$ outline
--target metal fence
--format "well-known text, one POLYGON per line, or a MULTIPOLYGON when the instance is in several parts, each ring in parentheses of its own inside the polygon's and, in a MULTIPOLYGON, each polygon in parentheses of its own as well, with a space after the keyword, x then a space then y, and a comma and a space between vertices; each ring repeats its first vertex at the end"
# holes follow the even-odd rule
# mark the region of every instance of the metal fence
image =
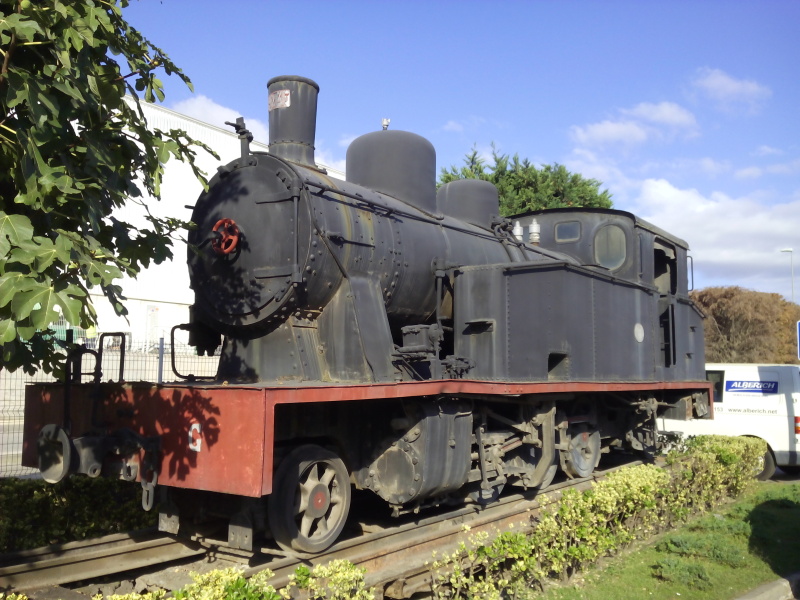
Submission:
MULTIPOLYGON (((24 477, 38 474, 36 470, 21 466, 24 407, 24 390, 26 384, 55 381, 52 376, 42 373, 30 376, 20 370, 11 373, 0 368, 0 477, 24 477)), ((123 377, 125 381, 174 382, 183 380, 173 372, 171 346, 162 339, 151 342, 142 342, 127 339, 123 377)), ((211 376, 215 375, 219 360, 218 356, 208 357, 196 355, 193 347, 176 343, 175 360, 175 369, 180 375, 211 376)), ((119 380, 120 351, 118 346, 114 347, 114 337, 106 340, 101 368, 102 380, 119 380)), ((94 370, 94 359, 86 355, 83 367, 84 372, 94 370)), ((84 381, 90 380, 85 376, 84 381)))

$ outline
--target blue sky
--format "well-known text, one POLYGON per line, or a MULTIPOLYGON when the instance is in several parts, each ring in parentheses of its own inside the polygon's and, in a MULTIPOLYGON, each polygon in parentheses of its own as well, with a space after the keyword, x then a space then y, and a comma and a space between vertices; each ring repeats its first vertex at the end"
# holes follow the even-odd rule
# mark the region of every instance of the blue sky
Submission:
POLYGON ((585 176, 599 179, 613 195, 615 208, 631 211, 690 242, 694 259, 695 286, 733 285, 791 296, 790 259, 796 263, 795 300, 800 300, 800 4, 795 0, 757 2, 733 0, 682 1, 414 2, 360 2, 134 0, 124 14, 154 44, 164 49, 195 83, 193 95, 175 77, 167 79, 167 107, 218 125, 242 114, 260 141, 266 142, 267 80, 281 74, 303 75, 320 83, 317 137, 317 160, 343 169, 347 143, 358 135, 379 129, 382 117, 391 118, 391 128, 412 131, 429 139, 436 149, 438 168, 458 164, 473 147, 488 155, 493 142, 501 153, 518 154, 538 164, 558 162, 585 176))

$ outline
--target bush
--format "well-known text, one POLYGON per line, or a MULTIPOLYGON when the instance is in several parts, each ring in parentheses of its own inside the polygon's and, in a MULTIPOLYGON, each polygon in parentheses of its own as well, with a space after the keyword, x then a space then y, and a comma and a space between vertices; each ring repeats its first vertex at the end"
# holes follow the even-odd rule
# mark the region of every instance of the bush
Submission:
POLYGON ((144 512, 141 506, 141 487, 133 483, 102 478, 70 477, 57 484, 49 484, 41 480, 27 480, 10 478, 0 479, 0 506, 4 507, 0 514, 0 553, 16 551, 144 528, 156 524, 157 511, 144 512))
MULTIPOLYGON (((191 573, 193 582, 174 593, 175 600, 282 600, 297 597, 298 590, 303 590, 303 597, 309 600, 373 600, 374 593, 364 587, 364 570, 347 561, 337 560, 323 565, 317 565, 310 569, 304 566, 299 567, 290 578, 290 585, 279 592, 268 582, 274 575, 269 569, 260 572, 247 579, 240 568, 235 567, 212 571, 203 574, 191 573)), ((159 591, 142 595, 138 594, 112 595, 107 600, 162 600, 167 592, 159 591)), ((92 600, 102 600, 102 596, 98 595, 92 600)))
MULTIPOLYGON (((582 493, 566 489, 559 501, 541 510, 529 534, 504 532, 490 542, 488 534, 473 535, 452 554, 434 562, 432 568, 432 585, 435 598, 499 598, 511 595, 524 588, 543 587, 548 577, 564 580, 602 557, 615 553, 634 541, 664 530, 692 515, 714 506, 725 498, 738 496, 754 483, 759 459, 766 450, 763 440, 718 436, 696 437, 669 455, 667 469, 660 469, 652 465, 638 465, 614 472, 582 493)), ((740 564, 741 552, 715 544, 693 546, 689 538, 669 538, 664 543, 672 545, 673 552, 682 556, 704 556, 725 564, 740 564)), ((692 564, 684 564, 678 556, 670 556, 655 567, 658 576, 666 579, 683 570, 699 590, 706 584, 707 574, 693 571, 692 564)))
MULTIPOLYGON (((255 575, 248 580, 243 577, 241 569, 233 568, 217 570, 202 574, 192 573, 193 583, 174 593, 175 600, 281 600, 281 596, 276 591, 267 581, 274 575, 268 569, 255 575)), ((149 595, 141 597, 129 595, 123 596, 110 596, 114 600, 160 600, 161 596, 153 596, 149 595)), ((99 597, 93 600, 101 600, 99 597)))

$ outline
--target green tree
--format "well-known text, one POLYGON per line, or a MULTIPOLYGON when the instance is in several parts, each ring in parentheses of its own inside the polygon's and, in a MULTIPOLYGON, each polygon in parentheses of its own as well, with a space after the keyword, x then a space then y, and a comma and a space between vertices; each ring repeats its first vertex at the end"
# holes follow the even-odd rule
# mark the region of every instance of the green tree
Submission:
POLYGON ((113 282, 123 274, 134 275, 143 267, 170 258, 173 238, 185 222, 154 217, 147 209, 148 198, 159 198, 164 165, 171 157, 189 162, 199 178, 204 181, 193 160, 199 144, 180 130, 163 131, 148 128, 140 103, 139 92, 146 102, 163 101, 164 94, 159 72, 180 77, 191 89, 191 82, 164 53, 124 20, 122 13, 128 0, 0 0, 0 120, 0 341, 3 367, 12 370, 23 366, 29 373, 40 367, 51 372, 64 360, 47 328, 62 315, 72 325, 88 327, 97 321, 88 290, 99 287, 119 314, 125 314, 119 287, 113 282), (115 210, 127 202, 139 202, 144 208, 147 224, 138 226, 115 217, 115 210))
POLYGON ((795 325, 800 318, 800 306, 785 300, 779 294, 758 292, 734 286, 722 287, 710 287, 692 292, 691 296, 707 316, 704 324, 705 338, 705 354, 707 362, 782 363, 797 363, 795 325))
POLYGON ((538 209, 571 207, 585 207, 608 208, 612 207, 611 194, 606 190, 600 191, 601 182, 594 179, 587 179, 578 174, 569 172, 564 166, 556 163, 552 165, 543 165, 538 169, 526 159, 520 160, 517 154, 512 157, 498 153, 493 145, 491 167, 479 156, 476 148, 467 154, 461 167, 452 166, 448 169, 443 168, 440 175, 439 185, 459 179, 479 179, 490 181, 499 189, 501 215, 508 216, 538 209))

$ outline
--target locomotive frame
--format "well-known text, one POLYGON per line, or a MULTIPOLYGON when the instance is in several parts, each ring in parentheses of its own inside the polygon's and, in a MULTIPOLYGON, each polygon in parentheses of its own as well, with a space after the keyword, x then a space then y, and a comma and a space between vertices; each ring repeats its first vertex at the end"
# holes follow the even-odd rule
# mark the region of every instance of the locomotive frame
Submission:
POLYGON ((492 502, 507 485, 544 490, 560 468, 569 477, 589 477, 603 454, 617 448, 649 453, 657 447, 656 417, 689 418, 709 412, 709 386, 704 380, 702 315, 688 297, 687 244, 627 212, 601 209, 564 209, 531 213, 538 234, 526 243, 512 235, 511 221, 498 217, 497 189, 486 182, 462 179, 435 190, 435 154, 429 142, 409 132, 379 131, 355 139, 348 152, 347 182, 333 179, 313 163, 313 146, 318 86, 312 80, 290 76, 270 80, 270 153, 252 153, 243 119, 235 124, 243 146, 240 158, 221 168, 195 206, 188 262, 196 297, 189 326, 190 342, 203 354, 223 344, 216 381, 177 384, 118 383, 80 383, 81 357, 95 352, 82 348, 68 358, 75 377, 59 385, 33 385, 27 389, 23 464, 39 466, 47 480, 56 481, 73 472, 141 481, 145 507, 152 506, 159 486, 159 529, 176 534, 193 522, 214 516, 227 519, 229 543, 250 550, 260 532, 268 532, 284 550, 317 553, 334 543, 346 523, 352 488, 372 491, 397 515, 448 502, 492 502))

